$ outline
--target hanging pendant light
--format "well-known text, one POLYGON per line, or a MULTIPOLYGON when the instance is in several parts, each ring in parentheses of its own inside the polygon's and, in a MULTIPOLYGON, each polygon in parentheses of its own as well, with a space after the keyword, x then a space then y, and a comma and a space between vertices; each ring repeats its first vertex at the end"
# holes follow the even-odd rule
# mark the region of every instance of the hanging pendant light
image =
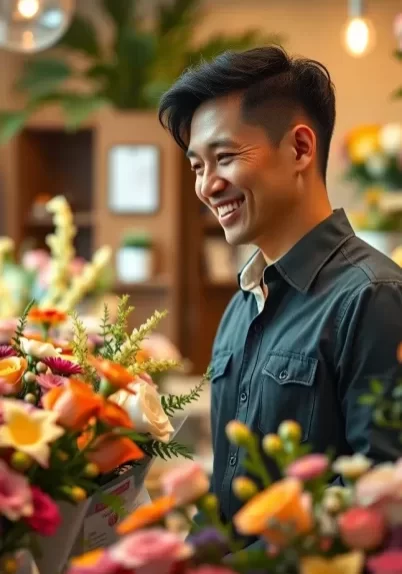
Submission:
POLYGON ((370 20, 365 15, 364 0, 348 0, 348 19, 342 31, 342 41, 347 52, 354 57, 361 57, 367 55, 373 48, 375 44, 375 32, 374 27, 370 20))
POLYGON ((0 47, 15 52, 34 53, 48 48, 57 42, 67 29, 75 8, 75 0, 0 0, 0 47))

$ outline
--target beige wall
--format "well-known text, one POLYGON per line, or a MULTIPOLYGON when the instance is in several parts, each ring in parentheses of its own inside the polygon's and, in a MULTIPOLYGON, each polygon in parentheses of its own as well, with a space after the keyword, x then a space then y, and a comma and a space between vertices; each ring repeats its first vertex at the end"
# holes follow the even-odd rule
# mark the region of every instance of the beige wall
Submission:
MULTIPOLYGON (((368 122, 402 121, 402 102, 392 102, 388 94, 402 83, 402 64, 392 58, 395 42, 392 31, 393 18, 402 8, 401 0, 367 0, 368 9, 377 33, 376 49, 364 59, 352 59, 343 49, 340 42, 341 30, 346 20, 346 0, 245 0, 206 0, 207 10, 204 20, 200 23, 199 38, 204 38, 211 33, 230 31, 231 32, 260 27, 267 31, 283 33, 286 38, 286 47, 291 51, 320 60, 329 68, 337 89, 338 107, 337 126, 332 151, 329 175, 329 189, 334 206, 351 205, 352 197, 345 184, 339 182, 339 155, 337 151, 341 139, 346 130, 359 123, 368 122)), ((15 105, 15 97, 11 94, 10 86, 18 68, 19 57, 0 51, 0 108, 15 105)), ((92 11, 94 0, 81 0, 84 10, 92 11)))

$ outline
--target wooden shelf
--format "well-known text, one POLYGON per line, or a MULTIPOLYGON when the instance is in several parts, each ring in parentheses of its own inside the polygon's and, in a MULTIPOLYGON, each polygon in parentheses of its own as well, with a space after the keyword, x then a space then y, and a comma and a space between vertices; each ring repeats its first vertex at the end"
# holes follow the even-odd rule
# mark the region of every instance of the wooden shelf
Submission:
POLYGON ((207 281, 204 283, 204 287, 208 289, 212 289, 233 290, 237 290, 238 288, 238 283, 235 281, 227 281, 223 282, 213 281, 207 281))
POLYGON ((144 291, 152 291, 157 292, 166 291, 171 288, 171 283, 169 278, 163 277, 156 277, 148 281, 141 282, 135 283, 126 283, 118 281, 113 285, 113 291, 117 294, 129 294, 133 292, 144 291))
MULTIPOLYGON (((53 227, 52 217, 47 215, 42 217, 37 217, 31 214, 26 221, 26 225, 32 228, 44 228, 53 227)), ((90 211, 75 212, 73 216, 74 225, 79 228, 90 227, 93 225, 93 219, 92 215, 90 211)))

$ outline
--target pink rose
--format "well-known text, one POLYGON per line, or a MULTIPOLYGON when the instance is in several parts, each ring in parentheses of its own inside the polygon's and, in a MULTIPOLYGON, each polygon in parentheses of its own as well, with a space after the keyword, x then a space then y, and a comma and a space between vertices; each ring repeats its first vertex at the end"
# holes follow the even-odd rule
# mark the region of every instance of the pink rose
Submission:
POLYGON ((177 535, 159 528, 153 528, 151 529, 135 532, 127 536, 110 549, 108 553, 109 558, 123 568, 129 570, 134 569, 136 574, 149 574, 157 572, 160 574, 168 574, 175 563, 185 560, 191 555, 191 547, 183 542, 183 540, 177 535))
POLYGON ((290 464, 286 469, 286 475, 297 479, 304 482, 320 477, 328 469, 329 463, 328 459, 325 455, 319 454, 311 454, 303 457, 290 464))
POLYGON ((58 507, 52 499, 38 487, 32 486, 31 490, 33 498, 33 514, 27 518, 25 520, 29 526, 43 536, 51 536, 55 534, 61 522, 61 516, 58 507))
POLYGON ((355 507, 348 510, 339 516, 338 521, 339 529, 341 538, 345 544, 351 548, 358 550, 372 550, 379 546, 383 541, 386 533, 386 524, 383 515, 379 512, 373 509, 355 507))
POLYGON ((0 319, 0 344, 9 344, 11 340, 15 333, 18 323, 18 319, 12 319, 0 319))
POLYGON ((402 550, 389 550, 379 555, 371 557, 367 560, 367 565, 369 570, 374 574, 402 574, 402 550))
POLYGON ((16 521, 22 516, 30 516, 33 511, 31 490, 28 482, 25 477, 9 468, 4 461, 0 460, 0 514, 12 521, 16 521))
POLYGON ((389 463, 380 464, 362 476, 356 483, 355 496, 357 504, 368 507, 374 507, 382 512, 385 516, 387 521, 392 525, 397 525, 402 523, 402 459, 399 459, 395 464, 389 463))
POLYGON ((193 462, 187 464, 181 465, 161 476, 161 484, 162 490, 165 495, 170 495, 175 497, 179 506, 187 504, 195 501, 208 492, 209 488, 209 480, 205 472, 198 463, 193 462))
POLYGON ((153 333, 141 343, 141 350, 145 351, 152 359, 159 360, 166 360, 168 359, 177 361, 181 361, 182 357, 179 351, 167 337, 159 333, 153 333))
POLYGON ((37 272, 44 268, 48 263, 50 259, 49 253, 45 250, 41 249, 37 249, 33 250, 30 250, 24 253, 22 257, 22 263, 23 267, 29 271, 37 272))
POLYGON ((124 574, 124 572, 128 573, 128 570, 123 570, 116 562, 111 560, 105 551, 101 550, 96 550, 86 554, 82 557, 74 558, 66 573, 67 574, 124 574))

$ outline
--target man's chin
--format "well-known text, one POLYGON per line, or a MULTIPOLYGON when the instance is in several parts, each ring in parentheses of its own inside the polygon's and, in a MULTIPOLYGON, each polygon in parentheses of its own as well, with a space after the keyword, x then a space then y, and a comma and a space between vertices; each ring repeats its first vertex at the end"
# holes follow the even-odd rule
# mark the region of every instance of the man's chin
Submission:
POLYGON ((250 243, 248 235, 245 230, 225 229, 224 227, 225 238, 228 244, 234 247, 250 243))

